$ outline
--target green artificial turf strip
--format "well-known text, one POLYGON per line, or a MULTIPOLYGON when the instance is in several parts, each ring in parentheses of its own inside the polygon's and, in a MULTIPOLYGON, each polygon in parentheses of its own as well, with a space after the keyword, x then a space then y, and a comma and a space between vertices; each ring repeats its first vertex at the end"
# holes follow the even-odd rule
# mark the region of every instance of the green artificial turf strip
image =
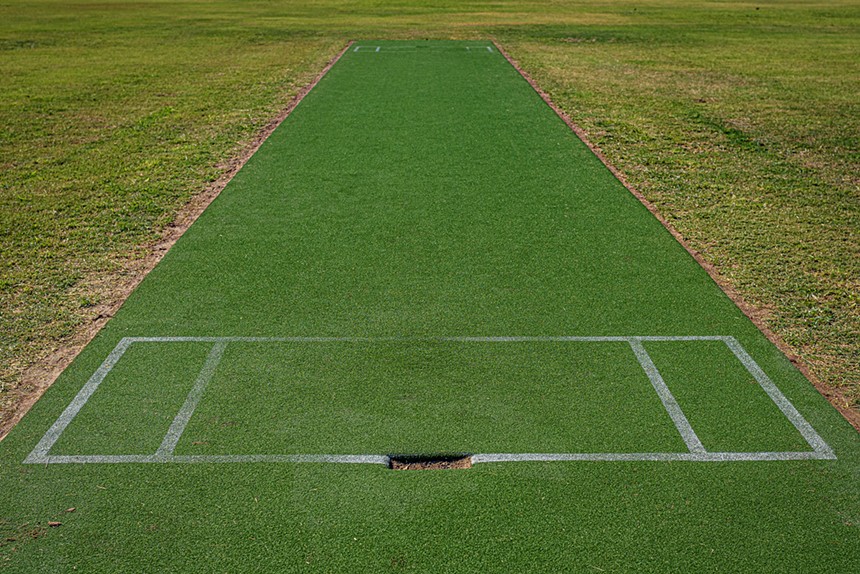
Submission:
POLYGON ((857 180, 858 86, 860 71, 856 45, 860 16, 856 0, 743 3, 688 2, 684 0, 547 2, 438 0, 432 3, 355 0, 344 10, 342 0, 231 1, 13 0, 0 6, 0 98, 0 428, 5 428, 23 397, 52 376, 40 372, 43 365, 86 339, 91 320, 111 314, 156 243, 187 199, 208 188, 348 38, 498 38, 625 175, 750 304, 822 383, 842 389, 846 407, 857 401, 860 376, 860 306, 856 305, 860 267, 857 180))
MULTIPOLYGON (((440 571, 854 571, 859 563, 858 435, 764 337, 634 197, 629 194, 497 53, 464 51, 462 44, 373 42, 382 52, 348 52, 275 133, 0 447, 0 487, 9 571, 59 570, 118 571, 440 571), (256 336, 391 337, 409 339, 404 345, 385 343, 362 355, 358 346, 294 349, 295 363, 278 344, 254 350, 232 342, 205 398, 181 448, 236 449, 255 439, 249 450, 289 447, 283 431, 289 423, 289 369, 311 393, 350 392, 363 381, 390 383, 365 397, 327 399, 332 411, 381 407, 391 415, 377 424, 408 428, 409 412, 386 406, 415 389, 441 426, 396 436, 403 451, 431 449, 462 450, 458 435, 483 448, 491 439, 453 417, 473 415, 478 395, 445 412, 464 392, 443 383, 490 372, 496 362, 504 391, 522 390, 530 395, 490 404, 504 416, 542 399, 518 374, 561 373, 560 344, 526 346, 509 355, 476 347, 418 345, 414 339, 450 336, 734 335, 836 452, 839 460, 724 463, 607 462, 482 464, 466 471, 394 472, 379 466, 276 464, 22 465, 23 459, 123 336, 256 336)), ((603 358, 589 373, 594 379, 628 391, 625 397, 597 388, 549 388, 547 394, 580 399, 598 410, 563 423, 613 447, 623 439, 651 441, 669 425, 638 421, 662 414, 632 357, 609 345, 574 363, 577 369, 603 358), (648 394, 624 387, 639 380, 648 394), (623 419, 645 426, 621 428, 623 419)), ((104 440, 94 420, 100 409, 134 417, 154 403, 159 413, 182 398, 166 377, 145 378, 126 401, 116 393, 139 374, 156 373, 183 357, 198 370, 207 347, 167 344, 163 360, 154 352, 130 351, 70 427, 65 452, 90 449, 104 440)), ((648 343, 648 350, 709 433, 729 424, 736 412, 708 412, 724 398, 710 393, 697 404, 689 403, 689 380, 702 375, 706 358, 718 352, 648 343)), ((570 437, 546 435, 541 416, 499 436, 498 453, 529 444, 551 448, 570 437)), ((337 417, 317 410, 321 436, 337 427, 337 417)), ((728 400, 748 400, 746 389, 729 380, 725 392, 728 400)), ((729 432, 715 438, 741 450, 751 445, 729 432)), ((370 428, 380 449, 393 432, 370 428)), ((312 448, 323 448, 308 431, 302 435, 312 448)), ((346 446, 372 446, 360 435, 346 446)), ((666 450, 683 447, 666 437, 666 450)), ((159 442, 146 434, 146 449, 159 442)))

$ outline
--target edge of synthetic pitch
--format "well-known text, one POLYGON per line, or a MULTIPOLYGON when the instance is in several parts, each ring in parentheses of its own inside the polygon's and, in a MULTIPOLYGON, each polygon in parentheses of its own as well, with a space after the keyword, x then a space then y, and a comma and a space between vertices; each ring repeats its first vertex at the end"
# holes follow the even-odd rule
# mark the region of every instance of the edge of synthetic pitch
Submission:
POLYGON ((131 268, 131 275, 117 291, 117 296, 97 307, 97 316, 74 334, 71 341, 58 347, 34 366, 24 371, 18 388, 28 388, 19 392, 12 391, 19 399, 9 414, 9 418, 0 424, 0 442, 4 439, 78 355, 95 337, 122 306, 131 294, 177 241, 219 195, 238 172, 317 84, 347 51, 354 41, 349 41, 324 67, 311 81, 300 89, 280 112, 259 131, 241 153, 221 166, 224 170, 221 175, 189 200, 175 215, 172 221, 165 227, 159 240, 146 247, 147 255, 131 268))
POLYGON ((733 285, 721 275, 717 267, 705 259, 703 255, 689 244, 685 238, 658 210, 646 197, 629 182, 625 175, 612 164, 599 147, 590 141, 587 134, 565 111, 561 109, 537 83, 495 39, 490 38, 496 48, 544 101, 622 184, 663 226, 708 274, 717 285, 753 323, 789 360, 812 384, 817 391, 858 431, 860 431, 860 413, 846 406, 847 401, 839 390, 824 383, 813 374, 808 364, 780 337, 767 326, 760 310, 746 301, 733 285))
MULTIPOLYGON (((148 253, 134 269, 132 276, 118 291, 120 295, 98 308, 99 313, 95 319, 75 334, 71 343, 58 347, 40 363, 24 372, 19 387, 32 387, 20 393, 18 404, 11 410, 9 418, 0 424, 1 442, 59 376, 100 331, 142 281, 177 241, 205 210, 268 138, 347 51, 354 41, 350 40, 310 82, 300 89, 283 110, 261 129, 249 145, 239 156, 228 161, 221 176, 199 193, 193 196, 165 228, 160 239, 147 249, 148 253)), ((777 335, 766 325, 759 310, 745 301, 738 291, 720 274, 718 269, 688 244, 686 240, 643 194, 637 190, 588 137, 585 131, 564 112, 520 65, 495 39, 490 38, 495 47, 545 102, 634 197, 638 199, 709 275, 718 286, 754 324, 793 364, 854 428, 860 431, 860 414, 845 406, 847 402, 839 390, 820 381, 811 371, 808 365, 777 335)))

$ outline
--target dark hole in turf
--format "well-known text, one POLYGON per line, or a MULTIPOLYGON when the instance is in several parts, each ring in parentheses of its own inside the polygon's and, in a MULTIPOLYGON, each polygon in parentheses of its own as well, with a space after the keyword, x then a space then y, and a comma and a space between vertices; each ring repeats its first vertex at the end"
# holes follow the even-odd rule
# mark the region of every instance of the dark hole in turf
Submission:
POLYGON ((413 455, 390 455, 389 460, 389 468, 396 470, 431 470, 454 469, 466 469, 471 468, 472 464, 471 455, 459 454, 453 454, 413 455))

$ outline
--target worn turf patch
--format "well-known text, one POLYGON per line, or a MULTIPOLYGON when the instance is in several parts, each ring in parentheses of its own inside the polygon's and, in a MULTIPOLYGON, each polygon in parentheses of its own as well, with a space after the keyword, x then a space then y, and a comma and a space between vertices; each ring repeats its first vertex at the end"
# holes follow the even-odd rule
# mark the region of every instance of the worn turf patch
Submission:
POLYGON ((357 42, 259 151, 1 446, 0 496, 8 524, 41 523, 75 506, 63 524, 14 551, 12 569, 211 571, 285 570, 360 571, 408 568, 429 571, 852 571, 857 563, 858 435, 750 322, 648 211, 625 189, 488 42, 357 42), (443 464, 437 453, 472 453, 469 473, 390 473, 394 452, 418 456, 402 464, 443 464))

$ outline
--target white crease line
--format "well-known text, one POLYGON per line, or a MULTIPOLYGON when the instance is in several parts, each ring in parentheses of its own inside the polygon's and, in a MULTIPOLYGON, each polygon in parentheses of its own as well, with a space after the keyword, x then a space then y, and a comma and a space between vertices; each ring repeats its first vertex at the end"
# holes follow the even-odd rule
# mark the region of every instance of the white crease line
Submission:
POLYGON ((59 417, 44 435, 25 461, 38 460, 45 457, 64 431, 79 412, 119 360, 130 346, 132 342, 129 338, 123 338, 110 353, 100 366, 81 389, 59 417))
MULTIPOLYGON (((717 452, 695 453, 494 453, 476 454, 471 456, 473 464, 515 462, 751 462, 835 459, 835 456, 811 451, 796 452, 717 452)), ((319 463, 388 465, 391 459, 386 455, 340 455, 296 454, 292 455, 97 455, 50 455, 31 460, 25 460, 26 464, 98 464, 163 463, 197 464, 208 463, 319 463)))
POLYGON ((164 342, 224 342, 228 343, 235 342, 287 342, 310 343, 318 342, 322 343, 327 342, 370 342, 395 341, 408 340, 394 337, 387 338, 361 337, 246 337, 236 336, 218 337, 206 336, 202 337, 188 336, 179 336, 177 337, 132 337, 128 339, 132 342, 153 342, 157 343, 164 342))
POLYGON ((330 455, 299 454, 295 455, 182 455, 173 457, 173 462, 188 463, 207 462, 224 463, 275 462, 312 463, 372 464, 389 465, 389 457, 385 455, 330 455))
POLYGON ((237 336, 217 337, 207 336, 203 337, 185 336, 175 337, 128 337, 130 342, 297 342, 301 343, 324 342, 481 342, 616 342, 645 341, 726 341, 733 338, 724 336, 459 336, 437 337, 245 337, 237 336))
POLYGON ((505 336, 500 337, 474 336, 464 336, 460 337, 442 337, 427 339, 428 340, 459 342, 621 342, 642 341, 711 341, 716 340, 721 341, 728 338, 724 336, 599 336, 505 336))
POLYGON ((655 461, 660 462, 685 461, 694 462, 775 461, 835 459, 835 457, 811 451, 799 452, 733 452, 671 453, 517 453, 477 454, 472 456, 472 464, 485 463, 512 462, 592 461, 602 462, 625 461, 655 461))
POLYGON ((797 429, 814 451, 826 458, 835 458, 834 452, 808 422, 770 379, 734 337, 728 337, 724 342, 734 354, 752 375, 781 411, 797 429))
POLYGON ((218 341, 213 346, 193 386, 180 410, 175 417, 169 429, 156 453, 156 456, 172 455, 193 413, 196 409, 208 384, 212 377, 215 370, 220 362, 227 344, 225 341, 218 341))
POLYGON ((655 365, 642 344, 641 340, 631 340, 630 344, 640 364, 646 373, 659 397, 691 453, 702 453, 706 452, 704 447, 659 372, 655 365))
POLYGON ((163 460, 155 457, 155 455, 48 455, 41 458, 32 460, 25 460, 24 462, 30 464, 100 464, 139 463, 170 462, 166 459, 163 460))
POLYGON ((385 455, 329 455, 307 454, 284 455, 157 455, 48 455, 38 459, 26 460, 26 464, 110 464, 133 463, 254 463, 262 462, 283 463, 329 463, 352 464, 376 464, 389 465, 389 457, 385 455))

